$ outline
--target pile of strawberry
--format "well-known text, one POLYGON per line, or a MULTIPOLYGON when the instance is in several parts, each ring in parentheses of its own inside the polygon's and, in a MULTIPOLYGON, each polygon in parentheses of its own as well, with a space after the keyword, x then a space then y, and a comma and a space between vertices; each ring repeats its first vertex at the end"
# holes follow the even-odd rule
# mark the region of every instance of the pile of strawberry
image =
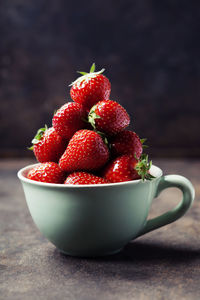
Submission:
POLYGON ((79 72, 82 76, 72 83, 70 94, 73 101, 65 104, 56 111, 52 120, 52 128, 45 127, 38 130, 37 134, 32 141, 33 146, 29 148, 33 151, 37 160, 41 163, 29 171, 27 177, 32 180, 51 183, 78 184, 95 184, 112 183, 135 180, 136 179, 151 179, 152 177, 149 172, 152 163, 148 161, 148 157, 143 152, 144 147, 143 142, 135 132, 126 129, 130 123, 130 118, 126 110, 116 101, 110 100, 111 85, 109 79, 102 74, 104 69, 95 73, 95 64, 93 64, 89 73, 79 72))

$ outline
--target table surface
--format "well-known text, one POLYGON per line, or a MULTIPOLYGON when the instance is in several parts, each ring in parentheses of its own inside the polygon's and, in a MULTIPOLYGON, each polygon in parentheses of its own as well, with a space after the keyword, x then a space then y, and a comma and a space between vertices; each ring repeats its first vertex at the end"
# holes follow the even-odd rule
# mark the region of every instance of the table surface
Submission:
MULTIPOLYGON (((0 204, 0 299, 55 299, 108 300, 113 299, 117 300, 132 299, 200 299, 200 230, 199 226, 200 216, 199 202, 200 198, 200 161, 194 160, 154 160, 154 163, 160 166, 166 174, 181 174, 191 180, 196 189, 196 198, 192 207, 183 218, 174 223, 152 232, 129 243, 121 253, 107 257, 92 259, 79 258, 61 255, 56 248, 42 236, 34 224, 28 211, 21 185, 16 176, 17 169, 33 162, 29 160, 0 160, 0 193, 1 197, 0 204)), ((174 207, 181 198, 181 192, 173 188, 165 191, 154 201, 150 213, 150 218, 174 207)))

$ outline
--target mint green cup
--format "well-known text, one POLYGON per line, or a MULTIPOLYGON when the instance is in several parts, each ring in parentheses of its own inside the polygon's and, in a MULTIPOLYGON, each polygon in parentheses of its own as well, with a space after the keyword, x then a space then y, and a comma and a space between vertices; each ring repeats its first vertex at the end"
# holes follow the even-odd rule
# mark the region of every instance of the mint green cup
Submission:
POLYGON ((119 252, 128 242, 144 234, 173 222, 182 217, 191 205, 194 199, 194 189, 190 181, 184 177, 177 175, 171 175, 163 176, 160 167, 152 166, 150 172, 156 177, 150 181, 146 180, 144 181, 140 180, 111 184, 81 185, 70 185, 43 183, 27 179, 26 176, 29 170, 36 165, 30 165, 18 171, 18 176, 21 181, 30 213, 35 223, 43 235, 59 249, 63 253, 74 256, 89 257, 108 255, 119 252), (161 191, 170 187, 177 187, 182 191, 183 197, 179 204, 173 209, 153 219, 147 220, 152 200, 159 195, 161 191))

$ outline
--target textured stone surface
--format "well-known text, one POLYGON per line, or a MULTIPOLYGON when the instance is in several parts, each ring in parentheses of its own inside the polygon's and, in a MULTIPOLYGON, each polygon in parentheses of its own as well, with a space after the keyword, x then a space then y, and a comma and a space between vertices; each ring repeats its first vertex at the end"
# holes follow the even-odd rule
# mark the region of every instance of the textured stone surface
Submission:
POLYGON ((0 31, 1 35, 0 52, 0 100, 1 104, 0 117, 1 122, 0 133, 0 155, 28 155, 25 148, 30 142, 37 129, 45 124, 50 125, 53 112, 69 98, 69 91, 68 84, 77 77, 75 71, 79 69, 87 71, 94 60, 99 67, 105 66, 107 76, 111 79, 112 85, 111 99, 118 100, 127 108, 131 115, 134 129, 143 137, 148 137, 149 143, 152 147, 152 153, 157 155, 178 156, 200 156, 200 139, 197 139, 200 123, 200 107, 199 103, 200 89, 200 42, 199 38, 200 26, 200 2, 195 0, 185 1, 163 0, 164 1, 130 0, 106 1, 92 0, 86 1, 46 0, 14 0, 10 1, 0 1, 0 31), (19 133, 14 135, 14 128, 19 133))
MULTIPOLYGON (((1 198, 0 205, 0 299, 5 300, 9 299, 22 300, 43 299, 98 300, 159 299, 188 300, 199 299, 200 293, 200 245, 199 232, 200 210, 200 190, 199 177, 200 161, 178 161, 162 160, 153 162, 163 168, 164 173, 177 173, 188 177, 194 185, 196 190, 196 199, 192 208, 182 219, 176 222, 129 243, 121 253, 113 256, 95 259, 87 259, 71 257, 62 255, 48 241, 43 238, 33 223, 28 211, 20 184, 16 176, 16 171, 31 162, 27 160, 10 161, 0 160, 0 194, 1 198)), ((175 189, 169 189, 154 201, 151 211, 150 216, 155 216, 173 207, 180 197, 180 192, 175 189)))

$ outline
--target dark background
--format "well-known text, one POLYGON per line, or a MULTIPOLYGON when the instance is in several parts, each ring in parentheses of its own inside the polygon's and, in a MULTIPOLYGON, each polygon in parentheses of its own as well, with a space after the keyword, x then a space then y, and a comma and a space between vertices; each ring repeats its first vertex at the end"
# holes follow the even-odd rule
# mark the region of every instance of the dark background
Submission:
POLYGON ((148 137, 149 152, 152 156, 161 157, 200 157, 200 24, 200 1, 150 1, 144 0, 94 1, 36 0, 32 1, 20 0, 5 0, 0 2, 0 104, 0 157, 24 156, 33 155, 25 149, 30 143, 37 129, 46 124, 50 126, 53 111, 70 99, 68 84, 76 78, 76 70, 88 71, 92 63, 96 61, 97 69, 106 68, 105 75, 111 80, 112 86, 111 99, 119 101, 130 113, 132 121, 132 128, 142 137, 148 137))

